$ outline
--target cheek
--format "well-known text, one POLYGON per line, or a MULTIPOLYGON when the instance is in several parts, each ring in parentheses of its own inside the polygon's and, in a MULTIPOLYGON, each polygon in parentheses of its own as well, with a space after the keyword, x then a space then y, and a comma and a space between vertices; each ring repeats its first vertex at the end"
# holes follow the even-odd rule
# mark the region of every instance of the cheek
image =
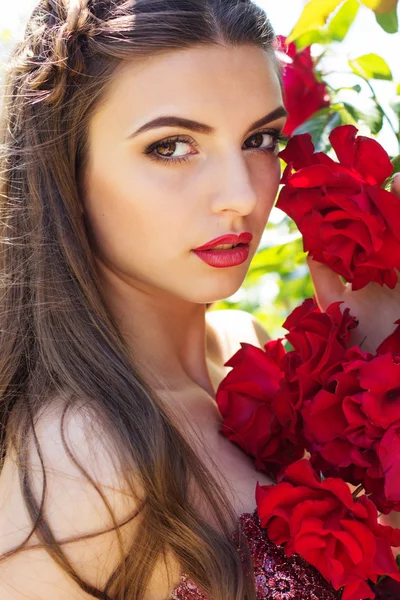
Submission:
POLYGON ((135 207, 135 189, 130 190, 120 172, 113 168, 92 175, 90 188, 84 202, 85 218, 89 232, 91 246, 96 253, 109 261, 114 262, 121 254, 128 251, 130 246, 142 229, 136 226, 137 218, 135 207))
POLYGON ((257 196, 259 199, 256 210, 261 214, 268 216, 274 204, 277 194, 281 177, 281 171, 280 160, 275 156, 270 156, 260 164, 254 166, 252 173, 253 185, 257 192, 257 196))
POLYGON ((171 230, 179 225, 180 212, 172 202, 179 194, 171 194, 163 185, 158 178, 136 170, 134 174, 132 169, 115 168, 110 171, 93 176, 91 186, 85 202, 85 218, 88 226, 92 248, 105 259, 125 269, 133 261, 139 260, 143 264, 151 260, 152 256, 162 248, 164 253, 168 251, 171 238, 176 239, 176 234, 171 230))

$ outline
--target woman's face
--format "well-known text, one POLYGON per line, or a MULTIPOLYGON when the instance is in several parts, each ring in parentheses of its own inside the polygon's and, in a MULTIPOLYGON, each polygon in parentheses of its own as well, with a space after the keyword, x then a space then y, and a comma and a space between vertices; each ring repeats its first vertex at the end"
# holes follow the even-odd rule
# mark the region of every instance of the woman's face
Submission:
POLYGON ((139 63, 127 62, 116 75, 107 100, 92 118, 89 129, 90 154, 87 192, 84 202, 85 218, 89 228, 93 251, 98 262, 130 285, 151 294, 157 293, 199 303, 214 301, 231 296, 241 285, 258 246, 276 196, 280 175, 280 167, 277 155, 277 137, 285 122, 280 85, 272 60, 256 46, 224 47, 212 46, 175 51, 139 63), (218 268, 206 264, 192 250, 223 234, 248 231, 253 235, 248 260, 233 267, 218 268), (162 116, 172 116, 199 122, 204 125, 186 128, 182 125, 157 126, 138 132, 144 125, 162 116))

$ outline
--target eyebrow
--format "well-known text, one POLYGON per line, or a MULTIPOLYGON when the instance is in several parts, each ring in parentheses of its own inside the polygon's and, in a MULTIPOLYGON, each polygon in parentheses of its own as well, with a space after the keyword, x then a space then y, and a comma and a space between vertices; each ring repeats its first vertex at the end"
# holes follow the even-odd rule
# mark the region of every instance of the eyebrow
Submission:
MULTIPOLYGON (((192 130, 198 133, 205 134, 211 134, 215 133, 215 128, 200 122, 181 117, 169 115, 165 115, 156 118, 146 123, 127 137, 127 139, 131 139, 142 133, 156 128, 167 127, 179 127, 192 130)), ((246 133, 248 133, 273 121, 279 118, 288 116, 288 113, 283 106, 279 106, 265 116, 253 123, 249 128, 246 133)))

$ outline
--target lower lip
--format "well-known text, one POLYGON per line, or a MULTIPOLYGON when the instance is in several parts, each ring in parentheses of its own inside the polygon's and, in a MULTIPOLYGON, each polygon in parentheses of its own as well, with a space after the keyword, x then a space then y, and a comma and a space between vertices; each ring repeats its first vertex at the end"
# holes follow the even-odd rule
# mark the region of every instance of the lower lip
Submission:
POLYGON ((236 266, 242 264, 247 260, 249 253, 249 244, 244 244, 235 248, 223 250, 193 250, 194 253, 205 262, 211 266, 218 268, 223 268, 236 266))

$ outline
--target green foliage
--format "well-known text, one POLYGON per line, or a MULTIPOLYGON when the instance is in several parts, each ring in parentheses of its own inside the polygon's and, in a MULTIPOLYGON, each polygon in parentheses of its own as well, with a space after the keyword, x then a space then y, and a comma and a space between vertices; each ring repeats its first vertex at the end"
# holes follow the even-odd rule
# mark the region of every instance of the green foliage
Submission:
POLYGON ((360 6, 358 0, 346 0, 326 23, 316 29, 309 30, 296 37, 296 44, 297 48, 301 49, 314 43, 329 44, 335 41, 343 41, 357 15, 360 6))
POLYGON ((341 4, 343 0, 324 0, 322 3, 321 0, 310 0, 305 6, 301 15, 297 23, 288 38, 288 42, 297 40, 305 34, 309 34, 318 30, 326 25, 328 19, 332 12, 341 4))
MULTIPOLYGON (((288 38, 288 41, 296 41, 297 48, 301 49, 314 43, 327 44, 337 41, 343 41, 357 15, 360 5, 359 0, 309 0, 306 4, 300 17, 288 38)), ((387 33, 396 33, 398 29, 397 0, 360 0, 363 4, 374 11, 377 22, 387 33)))
POLYGON ((398 95, 397 95, 390 101, 390 105, 392 109, 400 119, 400 94, 398 95))
POLYGON ((397 13, 397 7, 390 12, 385 14, 376 14, 375 16, 378 24, 388 33, 392 34, 398 32, 399 25, 397 13))
POLYGON ((339 9, 329 22, 328 27, 332 37, 332 41, 343 41, 356 17, 358 13, 359 7, 358 0, 347 0, 339 9))
POLYGON ((393 81, 393 77, 390 69, 385 60, 375 53, 371 53, 359 57, 355 59, 349 60, 349 64, 355 74, 360 76, 365 79, 376 79, 393 81))
POLYGON ((275 245, 271 247, 260 250, 253 259, 247 275, 247 285, 251 285, 256 282, 260 275, 264 275, 265 273, 278 272, 282 275, 289 276, 297 268, 300 263, 305 263, 302 256, 303 246, 302 239, 299 232, 287 235, 288 241, 283 240, 280 244, 275 245))
POLYGON ((348 123, 354 124, 355 126, 364 125, 364 124, 368 126, 372 134, 378 134, 381 130, 383 126, 384 113, 380 105, 373 104, 368 112, 364 112, 349 103, 343 102, 340 111, 343 116, 342 121, 343 124, 348 123), (344 115, 346 112, 353 119, 346 121, 344 115))
POLYGON ((394 167, 394 169, 393 174, 398 173, 400 172, 400 155, 398 155, 391 160, 391 161, 394 167))
POLYGON ((329 135, 333 129, 343 123, 340 113, 331 106, 325 107, 316 112, 313 116, 295 130, 294 134, 296 135, 306 133, 310 133, 316 150, 324 152, 330 148, 329 135))
POLYGON ((328 152, 331 146, 329 140, 329 136, 333 129, 338 126, 347 124, 351 124, 357 127, 364 124, 368 126, 372 134, 377 134, 382 129, 384 113, 380 106, 372 103, 370 110, 367 112, 362 111, 353 105, 347 102, 337 102, 316 112, 313 116, 295 130, 294 134, 310 133, 312 137, 313 143, 317 151, 328 152))
MULTIPOLYGON (((290 41, 296 41, 297 48, 301 49, 314 43, 327 44, 337 41, 343 41, 356 17, 360 7, 359 0, 309 0, 288 39, 290 41)), ((360 0, 363 4, 374 11, 377 22, 386 32, 392 34, 398 32, 397 0, 360 0)))

